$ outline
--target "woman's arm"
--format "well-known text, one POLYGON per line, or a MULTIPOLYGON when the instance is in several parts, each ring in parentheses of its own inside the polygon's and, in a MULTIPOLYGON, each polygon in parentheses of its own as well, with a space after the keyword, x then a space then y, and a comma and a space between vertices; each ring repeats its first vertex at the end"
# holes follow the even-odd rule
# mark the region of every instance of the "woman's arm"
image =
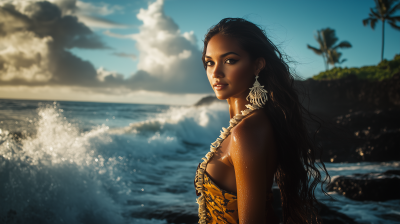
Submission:
POLYGON ((266 223, 272 223, 268 221, 275 220, 274 217, 266 218, 266 196, 272 184, 277 162, 275 141, 273 135, 272 127, 267 117, 261 113, 243 120, 232 131, 232 143, 230 149, 230 156, 234 167, 236 180, 239 219, 239 223, 243 224, 266 223))

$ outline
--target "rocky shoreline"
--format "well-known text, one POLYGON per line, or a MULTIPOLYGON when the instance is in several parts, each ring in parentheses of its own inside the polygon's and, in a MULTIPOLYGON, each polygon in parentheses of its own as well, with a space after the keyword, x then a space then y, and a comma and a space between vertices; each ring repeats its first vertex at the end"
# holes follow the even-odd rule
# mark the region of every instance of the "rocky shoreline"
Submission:
POLYGON ((356 174, 344 176, 340 176, 336 178, 325 188, 329 191, 334 191, 344 196, 353 200, 364 201, 384 201, 389 200, 400 199, 400 170, 389 170, 382 173, 378 173, 356 174))

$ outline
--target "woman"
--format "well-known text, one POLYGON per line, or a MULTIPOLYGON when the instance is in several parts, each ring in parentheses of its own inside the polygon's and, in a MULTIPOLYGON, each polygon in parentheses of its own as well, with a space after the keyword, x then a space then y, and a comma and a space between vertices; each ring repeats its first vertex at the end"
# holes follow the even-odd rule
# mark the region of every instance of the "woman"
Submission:
MULTIPOLYGON (((202 60, 210 83, 218 99, 227 101, 229 105, 230 125, 212 145, 210 151, 199 165, 196 173, 195 186, 198 197, 200 223, 268 223, 275 224, 280 222, 272 207, 272 194, 271 189, 274 177, 280 189, 281 194, 283 223, 303 223, 320 222, 316 208, 317 202, 314 193, 317 184, 321 182, 321 175, 315 165, 315 154, 316 150, 306 128, 304 120, 306 116, 313 120, 312 116, 301 104, 294 86, 294 80, 282 55, 277 48, 266 36, 264 31, 251 22, 238 18, 226 18, 210 29, 205 38, 202 60)), ((321 162, 323 171, 329 176, 323 163, 321 162)))

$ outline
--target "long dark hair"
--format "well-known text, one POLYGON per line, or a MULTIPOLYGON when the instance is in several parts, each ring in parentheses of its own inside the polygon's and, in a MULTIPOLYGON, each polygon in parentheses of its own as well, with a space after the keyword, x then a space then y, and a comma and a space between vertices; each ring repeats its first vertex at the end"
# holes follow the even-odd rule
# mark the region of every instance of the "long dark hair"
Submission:
MULTIPOLYGON (((329 175, 322 160, 320 160, 322 171, 326 174, 326 178, 323 180, 320 172, 317 167, 316 159, 316 155, 320 148, 315 144, 311 135, 308 131, 306 125, 306 121, 314 121, 320 124, 319 119, 312 114, 300 103, 298 90, 294 87, 294 78, 290 71, 286 62, 286 58, 278 49, 267 37, 265 31, 261 28, 253 23, 241 18, 226 18, 221 20, 218 24, 210 28, 204 39, 204 46, 202 58, 204 66, 206 69, 205 56, 208 43, 214 35, 220 34, 236 38, 244 50, 248 52, 252 60, 262 57, 266 60, 266 65, 263 70, 259 73, 259 82, 268 92, 269 99, 263 109, 269 117, 273 127, 277 142, 278 152, 278 167, 274 177, 280 189, 282 204, 282 215, 284 223, 320 223, 321 221, 318 215, 318 203, 314 191, 318 184, 324 182, 328 179, 329 175)), ((326 194, 322 187, 322 183, 321 186, 322 191, 326 194)))

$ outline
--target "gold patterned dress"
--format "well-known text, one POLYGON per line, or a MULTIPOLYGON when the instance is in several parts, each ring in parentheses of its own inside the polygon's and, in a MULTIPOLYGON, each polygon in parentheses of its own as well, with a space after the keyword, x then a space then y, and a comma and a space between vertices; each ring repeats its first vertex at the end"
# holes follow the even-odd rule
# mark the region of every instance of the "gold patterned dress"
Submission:
MULTIPOLYGON (((205 170, 204 177, 204 184, 203 182, 206 205, 206 209, 207 213, 206 224, 239 224, 238 214, 237 195, 236 193, 227 191, 217 186, 205 170)), ((271 203, 272 197, 272 192, 269 192, 267 199, 267 203, 271 203)), ((200 195, 196 190, 196 195, 198 196, 200 195)))
POLYGON ((220 188, 216 185, 210 177, 207 172, 205 172, 204 179, 204 190, 206 197, 205 196, 206 201, 207 217, 207 223, 213 224, 222 223, 237 224, 239 223, 238 216, 238 212, 237 197, 236 193, 230 192, 220 188))

